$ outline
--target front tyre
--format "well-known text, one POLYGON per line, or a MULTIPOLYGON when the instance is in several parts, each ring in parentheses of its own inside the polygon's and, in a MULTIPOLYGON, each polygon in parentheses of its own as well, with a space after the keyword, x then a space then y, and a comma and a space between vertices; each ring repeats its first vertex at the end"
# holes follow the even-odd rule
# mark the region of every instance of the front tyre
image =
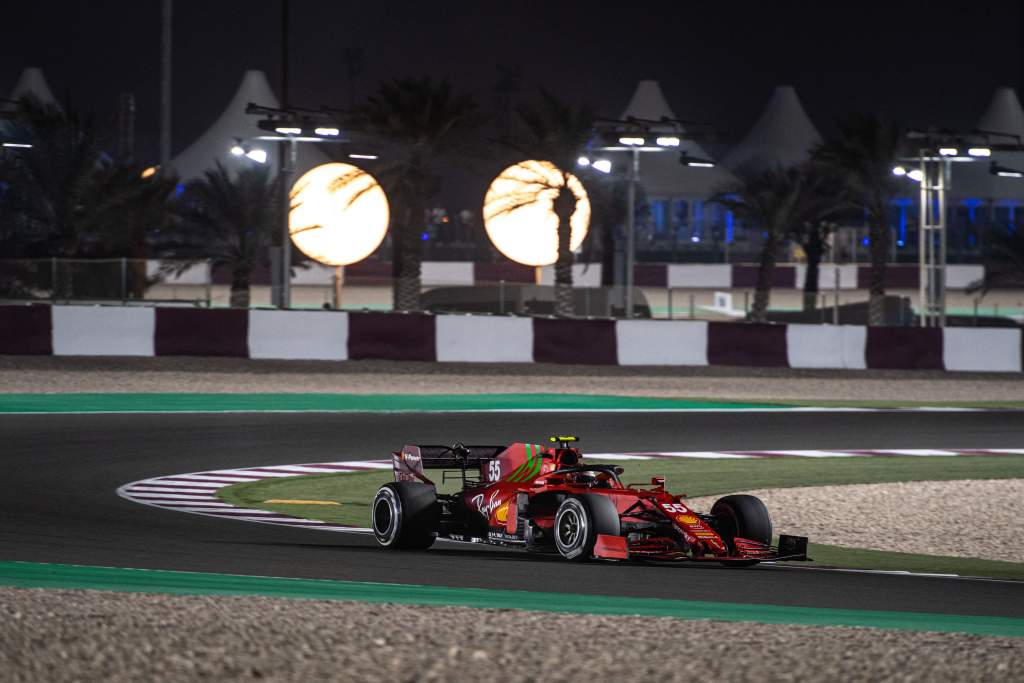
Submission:
MULTIPOLYGON (((735 537, 745 538, 770 545, 773 531, 771 517, 763 501, 753 495, 728 495, 715 502, 711 509, 711 515, 715 518, 717 531, 728 547, 730 554, 735 555, 737 551, 735 543, 735 537)), ((749 566, 757 564, 759 560, 750 560, 743 562, 732 562, 726 563, 735 566, 749 566)))
POLYGON ((620 528, 618 514, 613 502, 603 495, 586 494, 581 496, 566 498, 560 505, 556 513, 553 533, 556 549, 567 560, 581 562, 591 559, 598 534, 620 535, 620 528))
POLYGON ((389 482, 378 489, 372 505, 372 524, 374 536, 379 544, 385 548, 402 549, 426 549, 434 543, 437 533, 439 512, 435 487, 426 484, 411 482, 389 482))

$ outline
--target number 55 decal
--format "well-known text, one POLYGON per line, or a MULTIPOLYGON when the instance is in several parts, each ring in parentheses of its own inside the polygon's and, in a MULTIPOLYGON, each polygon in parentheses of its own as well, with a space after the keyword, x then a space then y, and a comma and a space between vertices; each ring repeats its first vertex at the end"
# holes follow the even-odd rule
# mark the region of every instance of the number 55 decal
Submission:
POLYGON ((496 460, 492 460, 489 464, 488 475, 491 482, 498 481, 501 477, 501 472, 500 463, 496 460))
POLYGON ((673 513, 685 513, 689 511, 686 506, 681 503, 662 503, 661 505, 666 512, 673 513))

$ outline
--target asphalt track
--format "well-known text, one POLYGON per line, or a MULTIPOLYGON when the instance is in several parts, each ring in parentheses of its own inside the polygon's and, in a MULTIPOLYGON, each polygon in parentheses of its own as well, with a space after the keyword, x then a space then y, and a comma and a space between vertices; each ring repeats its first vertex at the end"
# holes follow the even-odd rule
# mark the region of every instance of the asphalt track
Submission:
POLYGON ((596 451, 719 450, 865 448, 1010 448, 1024 445, 1024 412, 988 412, 776 413, 572 413, 314 414, 0 415, 0 559, 289 577, 337 579, 857 609, 1024 617, 1024 583, 818 571, 768 564, 745 570, 708 565, 670 566, 603 564, 572 565, 555 558, 477 546, 441 544, 426 552, 398 554, 377 550, 372 538, 207 518, 138 505, 117 497, 115 489, 122 484, 147 477, 209 469, 380 457, 403 443, 430 442, 502 443, 568 432, 582 435, 584 446, 596 451))

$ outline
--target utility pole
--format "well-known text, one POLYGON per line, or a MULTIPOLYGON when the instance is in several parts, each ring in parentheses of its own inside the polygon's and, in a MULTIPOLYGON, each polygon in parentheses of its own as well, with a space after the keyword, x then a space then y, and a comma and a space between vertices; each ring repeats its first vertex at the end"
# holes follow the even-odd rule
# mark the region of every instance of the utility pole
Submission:
POLYGON ((160 126, 159 149, 159 163, 162 168, 166 169, 170 161, 171 155, 171 122, 172 108, 171 104, 172 54, 172 32, 173 0, 162 0, 161 37, 161 67, 160 90, 160 126))
MULTIPOLYGON (((296 143, 292 141, 282 141, 279 145, 279 163, 278 174, 281 196, 280 217, 281 231, 281 262, 278 307, 286 309, 290 307, 290 252, 291 244, 289 224, 291 178, 293 174, 296 154, 296 143)), ((281 109, 289 109, 289 84, 288 80, 289 66, 289 0, 282 0, 281 5, 281 109)))
POLYGON ((626 290, 625 294, 626 318, 631 320, 634 316, 634 282, 635 260, 635 235, 636 227, 635 223, 636 207, 636 185, 638 181, 640 150, 635 148, 630 151, 628 171, 627 218, 625 279, 626 290))

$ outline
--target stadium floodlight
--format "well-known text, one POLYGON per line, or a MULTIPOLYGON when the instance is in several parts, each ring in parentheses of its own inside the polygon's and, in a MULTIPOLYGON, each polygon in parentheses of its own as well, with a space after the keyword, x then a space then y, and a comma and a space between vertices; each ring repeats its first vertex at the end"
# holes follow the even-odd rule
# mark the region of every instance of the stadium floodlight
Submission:
POLYGON ((335 127, 317 127, 314 131, 316 135, 327 136, 337 136, 340 134, 340 130, 335 127))
POLYGON ((612 168, 612 164, 610 160, 604 159, 600 159, 595 161, 590 165, 593 169, 605 174, 611 173, 612 168))
POLYGON ((992 152, 990 148, 986 147, 972 147, 968 149, 968 155, 975 157, 990 157, 992 152))
POLYGON ((896 165, 892 170, 892 174, 896 176, 905 176, 907 173, 907 169, 901 165, 896 165))
POLYGON ((938 149, 939 156, 957 156, 958 152, 957 148, 951 147, 942 147, 938 149))
POLYGON ((645 139, 642 137, 627 136, 618 138, 618 142, 623 145, 630 146, 643 146, 645 143, 645 139))
POLYGON ((590 165, 591 162, 589 158, 585 156, 580 156, 577 160, 577 165, 585 167, 590 165))
POLYGON ((297 127, 282 126, 274 128, 275 132, 276 132, 282 135, 299 135, 302 133, 302 129, 297 127))
POLYGON ((680 138, 673 136, 661 136, 656 138, 656 144, 663 147, 678 147, 680 144, 680 138))
POLYGON ((1024 171, 1019 170, 998 165, 994 162, 993 162, 990 168, 990 172, 995 176, 1007 178, 1024 178, 1024 171))
POLYGON ((709 159, 700 158, 691 156, 684 153, 680 155, 679 163, 686 166, 696 168, 712 168, 715 166, 714 162, 709 159))

